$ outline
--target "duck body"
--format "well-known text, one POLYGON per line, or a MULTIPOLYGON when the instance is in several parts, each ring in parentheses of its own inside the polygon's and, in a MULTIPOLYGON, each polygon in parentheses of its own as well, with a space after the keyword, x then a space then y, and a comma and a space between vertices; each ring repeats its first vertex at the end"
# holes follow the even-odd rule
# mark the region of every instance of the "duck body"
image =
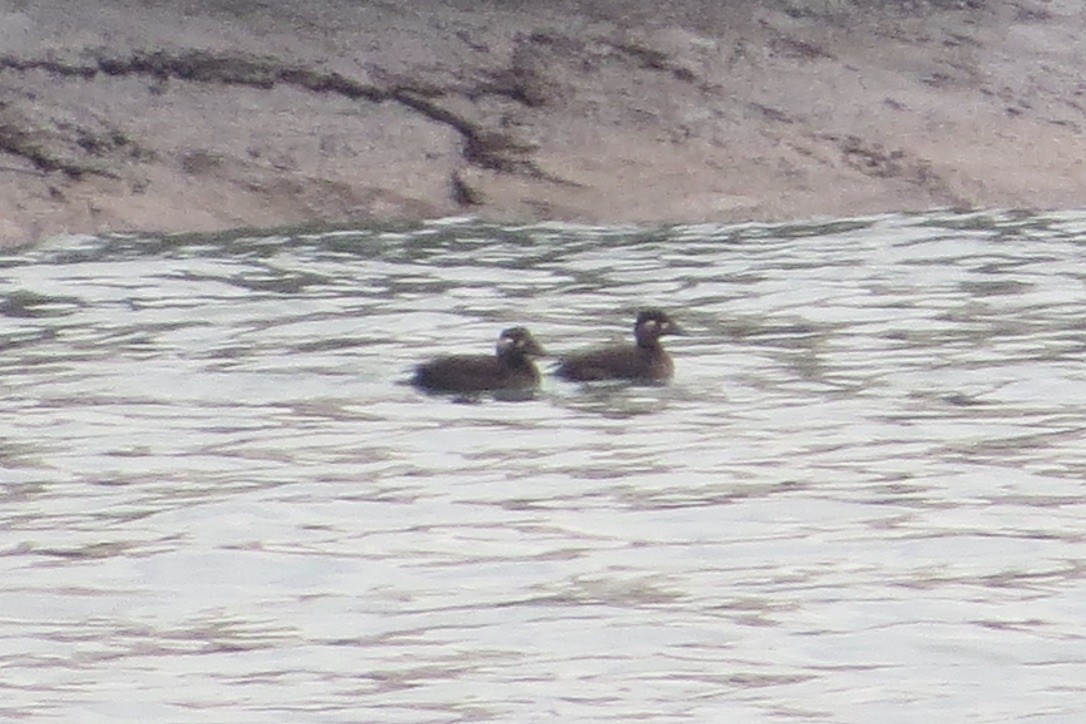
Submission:
POLYGON ((529 390, 539 386, 540 378, 539 372, 531 357, 544 354, 543 349, 525 328, 519 327, 504 330, 499 338, 495 355, 454 355, 439 357, 417 366, 411 384, 425 392, 472 393, 507 390, 529 390))
POLYGON ((661 346, 659 338, 667 334, 683 334, 682 330, 664 313, 658 310, 644 310, 639 313, 634 326, 635 344, 609 346, 568 355, 561 360, 555 372, 562 379, 579 382, 617 379, 640 382, 661 383, 670 380, 674 373, 674 364, 670 356, 661 346))
POLYGON ((651 347, 643 347, 635 345, 623 345, 591 350, 568 356, 561 361, 556 371, 557 376, 569 381, 595 381, 613 379, 622 379, 636 381, 659 382, 671 379, 674 373, 674 364, 667 352, 658 345, 651 347))

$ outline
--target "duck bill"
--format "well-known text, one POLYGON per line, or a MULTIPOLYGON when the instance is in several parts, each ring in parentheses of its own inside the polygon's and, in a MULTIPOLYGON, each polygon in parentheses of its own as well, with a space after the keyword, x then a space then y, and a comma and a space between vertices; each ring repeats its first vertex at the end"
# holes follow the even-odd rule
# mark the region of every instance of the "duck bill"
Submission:
POLYGON ((549 355, 540 344, 533 339, 525 348, 525 353, 532 356, 541 357, 545 357, 549 355))

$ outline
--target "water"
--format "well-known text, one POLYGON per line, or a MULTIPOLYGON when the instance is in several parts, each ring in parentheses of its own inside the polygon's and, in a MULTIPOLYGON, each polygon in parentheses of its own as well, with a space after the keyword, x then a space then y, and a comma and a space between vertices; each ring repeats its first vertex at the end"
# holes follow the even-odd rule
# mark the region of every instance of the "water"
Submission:
POLYGON ((454 219, 416 227, 242 238, 76 237, 4 259, 0 267, 0 571, 0 718, 93 722, 136 720, 163 722, 763 721, 1073 721, 1086 717, 1086 449, 1081 418, 1086 389, 1086 214, 945 214, 808 224, 638 228, 501 227, 454 219), (678 372, 671 387, 585 388, 549 380, 535 401, 458 404, 398 385, 415 361, 443 352, 490 351, 500 328, 524 323, 555 353, 627 336, 641 304, 665 306, 692 335, 668 340, 678 372))

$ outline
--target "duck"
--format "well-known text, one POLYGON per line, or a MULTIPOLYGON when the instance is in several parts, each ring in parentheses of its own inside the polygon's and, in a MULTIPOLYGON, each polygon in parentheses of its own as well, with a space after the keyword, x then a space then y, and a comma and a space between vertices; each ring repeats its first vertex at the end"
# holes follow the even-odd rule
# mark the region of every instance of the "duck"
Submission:
POLYGON ((556 376, 568 381, 625 380, 638 382, 663 383, 671 379, 674 373, 674 362, 658 341, 666 334, 686 334, 666 313, 658 309, 644 309, 638 312, 634 326, 635 344, 602 347, 568 355, 561 359, 555 371, 556 376))
POLYGON ((495 355, 452 355, 439 357, 418 365, 411 381, 412 385, 425 392, 470 393, 509 390, 513 391, 532 390, 540 385, 540 374, 531 357, 546 355, 545 351, 525 327, 513 327, 502 331, 498 338, 495 355))

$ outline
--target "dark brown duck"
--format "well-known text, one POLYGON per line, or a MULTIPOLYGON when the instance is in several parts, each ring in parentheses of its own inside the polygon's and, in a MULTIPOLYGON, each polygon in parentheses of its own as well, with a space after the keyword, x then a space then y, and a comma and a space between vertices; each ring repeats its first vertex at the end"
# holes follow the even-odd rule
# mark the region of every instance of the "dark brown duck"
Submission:
POLYGON ((662 310, 648 309, 639 312, 634 325, 635 344, 604 347, 570 355, 562 359, 556 370, 558 376, 569 381, 587 381, 617 379, 645 382, 665 382, 673 376, 674 365, 670 357, 660 344, 660 336, 684 333, 662 310))
POLYGON ((513 390, 531 390, 539 385, 540 375, 531 357, 545 355, 544 350, 524 327, 515 327, 503 331, 499 337, 495 355, 457 355, 440 357, 418 366, 411 382, 417 388, 429 392, 472 393, 488 391, 513 390))

